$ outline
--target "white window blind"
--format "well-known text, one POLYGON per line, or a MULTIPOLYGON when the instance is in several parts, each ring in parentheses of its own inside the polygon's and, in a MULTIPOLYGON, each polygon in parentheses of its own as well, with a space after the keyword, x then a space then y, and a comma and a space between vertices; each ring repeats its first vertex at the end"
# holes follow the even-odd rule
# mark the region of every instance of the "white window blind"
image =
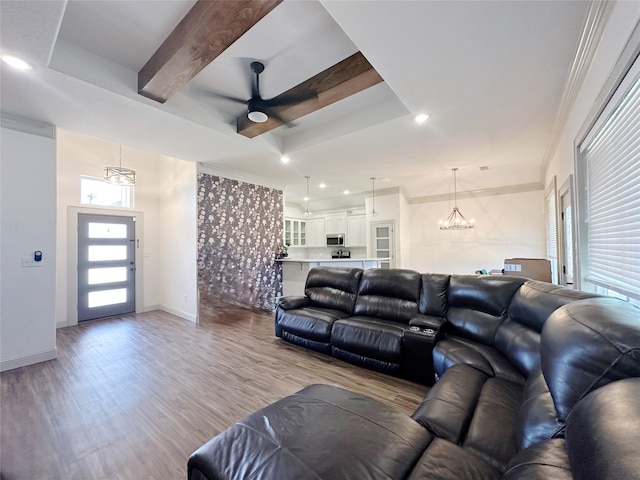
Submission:
POLYGON ((635 298, 640 298, 640 77, 636 77, 627 93, 604 121, 599 124, 597 131, 588 136, 592 138, 582 152, 586 164, 587 210, 587 242, 588 248, 587 279, 597 285, 605 287, 635 298))
POLYGON ((558 267, 557 236, 556 198, 555 188, 547 194, 546 203, 546 221, 547 258, 551 262, 552 278, 553 283, 558 283, 558 267))

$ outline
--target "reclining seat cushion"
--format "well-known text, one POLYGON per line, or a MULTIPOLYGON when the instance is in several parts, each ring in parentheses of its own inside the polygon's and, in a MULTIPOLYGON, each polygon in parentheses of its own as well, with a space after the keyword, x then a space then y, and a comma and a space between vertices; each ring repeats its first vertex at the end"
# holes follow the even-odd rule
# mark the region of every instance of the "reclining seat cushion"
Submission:
POLYGON ((352 314, 359 282, 363 271, 357 268, 317 267, 310 270, 306 280, 305 297, 286 297, 281 299, 275 313, 275 332, 277 336, 289 341, 327 354, 331 354, 330 336, 333 323, 338 319, 347 317, 352 314))
POLYGON ((570 467, 568 456, 566 452, 564 439, 557 438, 538 443, 519 452, 512 458, 501 480, 543 479, 564 480, 574 480, 570 467))
POLYGON ((421 275, 416 271, 399 269, 368 269, 363 272, 354 309, 354 316, 336 321, 332 326, 331 339, 333 355, 346 361, 389 373, 399 373, 402 360, 402 342, 404 331, 409 330, 409 321, 417 314, 421 275))
POLYGON ((440 438, 435 438, 427 448, 407 479, 410 480, 497 480, 501 478, 501 472, 460 446, 440 438))
POLYGON ((188 462, 189 479, 244 480, 290 480, 308 478, 319 480, 380 478, 397 479, 406 478, 433 437, 427 430, 407 416, 373 399, 336 387, 325 385, 312 385, 296 393, 255 412, 218 435, 194 452, 188 462))
POLYGON ((447 299, 448 308, 447 313, 446 334, 453 342, 444 340, 437 343, 434 349, 434 365, 436 374, 440 376, 452 365, 459 362, 471 361, 474 366, 494 375, 500 372, 508 379, 523 382, 523 377, 495 347, 495 335, 499 327, 506 317, 506 311, 514 294, 526 280, 522 278, 473 275, 452 275, 450 278, 447 299))
POLYGON ((575 405, 590 392, 613 381, 629 377, 640 377, 640 309, 624 301, 613 298, 604 297, 581 300, 567 304, 554 312, 543 326, 541 345, 541 367, 555 406, 559 421, 566 421, 575 405))
POLYGON ((528 375, 540 362, 540 333, 546 320, 555 310, 568 303, 578 300, 595 297, 597 295, 543 282, 530 280, 524 283, 515 294, 509 305, 508 312, 508 318, 501 324, 496 333, 495 340, 496 348, 506 356, 523 374, 528 375))
POLYGON ((381 361, 378 370, 389 371, 397 371, 400 367, 402 356, 402 340, 404 332, 410 327, 396 322, 370 317, 353 316, 334 323, 331 339, 335 356, 349 361, 360 356, 364 363, 366 358, 381 361))
POLYGON ((329 343, 332 325, 338 319, 347 317, 347 314, 338 310, 320 308, 318 307, 307 307, 303 309, 285 310, 280 309, 276 311, 276 335, 281 336, 287 332, 297 336, 318 342, 329 343))
POLYGON ((472 341, 461 337, 450 336, 435 345, 433 352, 434 371, 440 376, 452 366, 458 364, 464 364, 472 366, 490 376, 500 377, 516 383, 524 384, 525 379, 521 372, 513 366, 503 354, 493 347, 472 341))
POLYGON ((522 385, 503 379, 488 375, 468 365, 457 364, 452 366, 432 388, 412 416, 417 421, 439 437, 462 446, 496 470, 501 472, 505 470, 510 459, 517 452, 518 446, 517 438, 518 414, 522 398, 522 385))

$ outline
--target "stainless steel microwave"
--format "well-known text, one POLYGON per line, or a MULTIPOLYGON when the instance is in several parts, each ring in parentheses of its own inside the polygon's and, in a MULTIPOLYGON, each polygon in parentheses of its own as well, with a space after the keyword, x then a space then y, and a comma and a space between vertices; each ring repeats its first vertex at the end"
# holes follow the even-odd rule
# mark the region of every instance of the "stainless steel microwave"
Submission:
POLYGON ((345 235, 343 234, 327 234, 326 237, 326 245, 327 247, 344 246, 344 239, 345 235))

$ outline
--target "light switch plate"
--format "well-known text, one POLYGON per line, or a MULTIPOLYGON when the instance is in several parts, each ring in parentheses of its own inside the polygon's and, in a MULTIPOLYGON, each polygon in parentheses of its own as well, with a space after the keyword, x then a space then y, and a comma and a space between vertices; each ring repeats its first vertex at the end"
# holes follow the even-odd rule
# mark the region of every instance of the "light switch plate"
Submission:
POLYGON ((21 260, 21 266, 24 267, 37 267, 41 266, 43 262, 42 261, 38 262, 36 262, 32 256, 23 256, 21 260))

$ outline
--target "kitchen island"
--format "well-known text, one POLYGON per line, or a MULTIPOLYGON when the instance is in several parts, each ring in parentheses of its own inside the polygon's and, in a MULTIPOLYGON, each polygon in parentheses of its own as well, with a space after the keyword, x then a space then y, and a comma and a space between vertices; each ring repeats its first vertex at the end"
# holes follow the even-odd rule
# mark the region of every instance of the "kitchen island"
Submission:
POLYGON ((352 267, 365 269, 376 268, 380 268, 380 264, 389 260, 388 258, 307 258, 303 259, 291 258, 285 258, 275 260, 282 263, 283 273, 283 296, 300 295, 304 295, 304 288, 308 272, 312 268, 319 266, 352 267))

